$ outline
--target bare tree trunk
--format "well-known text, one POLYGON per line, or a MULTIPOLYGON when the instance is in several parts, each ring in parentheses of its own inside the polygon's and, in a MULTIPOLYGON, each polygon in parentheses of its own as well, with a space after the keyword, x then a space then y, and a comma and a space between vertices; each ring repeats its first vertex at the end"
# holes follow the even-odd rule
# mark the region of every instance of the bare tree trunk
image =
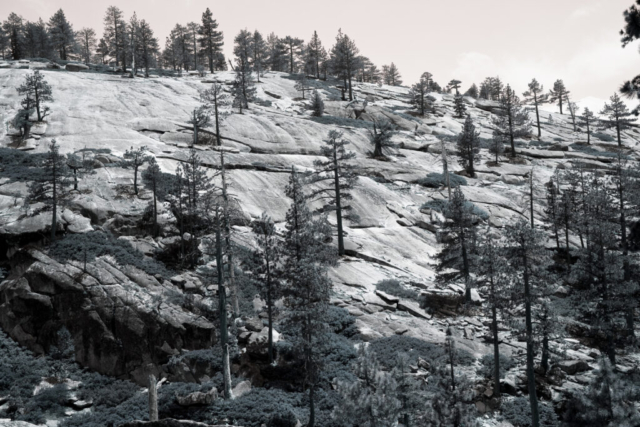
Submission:
POLYGON ((153 374, 149 374, 149 386, 148 390, 149 396, 149 421, 158 421, 158 406, 157 389, 157 385, 156 378, 153 374))

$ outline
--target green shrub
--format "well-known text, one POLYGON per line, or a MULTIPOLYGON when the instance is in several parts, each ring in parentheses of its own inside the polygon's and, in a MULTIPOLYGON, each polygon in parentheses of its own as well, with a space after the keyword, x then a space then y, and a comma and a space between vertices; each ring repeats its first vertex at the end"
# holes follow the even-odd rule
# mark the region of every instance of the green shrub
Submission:
POLYGON ((44 424, 48 418, 64 416, 65 410, 65 406, 69 397, 69 392, 67 386, 63 384, 57 384, 52 387, 43 390, 29 400, 24 409, 24 413, 17 416, 16 419, 32 423, 44 424))
POLYGON ((16 181, 30 181, 42 179, 44 171, 41 166, 47 153, 42 153, 32 154, 12 148, 0 147, 0 178, 8 178, 9 182, 16 181))
POLYGON ((419 296, 418 292, 414 290, 405 288, 400 282, 394 279, 386 279, 379 282, 375 285, 377 290, 384 292, 388 294, 402 298, 413 300, 418 300, 419 296))
MULTIPOLYGON (((417 180, 416 183, 423 186, 431 188, 439 188, 447 184, 446 183, 445 176, 441 173, 432 173, 427 174, 427 177, 417 180)), ((467 185, 467 182, 465 178, 458 175, 453 174, 449 174, 449 180, 452 187, 467 185)))
MULTIPOLYGON (((430 362, 432 361, 446 363, 446 354, 443 347, 413 337, 401 336, 392 336, 379 339, 370 343, 371 348, 376 354, 378 361, 388 369, 392 369, 396 364, 397 356, 402 353, 406 353, 410 364, 416 364, 419 357, 430 362)), ((459 349, 456 352, 456 364, 469 365, 475 361, 474 357, 465 350, 459 349)))
MULTIPOLYGON (((435 199, 427 202, 422 205, 421 209, 431 209, 438 212, 443 213, 447 207, 448 201, 444 199, 435 199)), ((473 214, 486 221, 489 217, 489 213, 482 209, 478 207, 470 201, 466 201, 465 204, 471 207, 473 214)))
MULTIPOLYGON (((618 153, 606 151, 602 151, 598 150, 591 146, 575 143, 570 145, 571 148, 576 151, 590 155, 596 156, 616 158, 618 157, 618 153)), ((630 156, 625 155, 620 156, 624 159, 630 160, 630 156)))
POLYGON ((613 136, 603 133, 595 132, 591 135, 599 139, 604 142, 615 142, 616 140, 613 136))
MULTIPOLYGON (((511 400, 507 400, 502 403, 501 409, 503 418, 508 421, 516 427, 531 427, 531 409, 529 399, 528 397, 518 397, 511 400)), ((558 418, 552 407, 539 401, 538 401, 540 420, 540 426, 547 427, 554 427, 558 426, 558 418)))
POLYGON ((326 125, 331 125, 351 127, 359 128, 364 129, 372 129, 372 123, 362 120, 358 120, 350 118, 338 117, 324 114, 322 117, 317 117, 313 116, 308 119, 318 123, 326 125))
MULTIPOLYGON (((480 359, 481 365, 477 371, 478 375, 487 378, 493 378, 494 368, 494 361, 495 359, 493 354, 486 354, 480 359)), ((512 359, 508 357, 503 354, 500 354, 500 372, 499 372, 501 380, 505 377, 506 371, 510 370, 516 366, 516 363, 512 359)))
POLYGON ((351 338, 358 334, 358 330, 355 324, 355 318, 344 308, 334 306, 330 306, 326 314, 326 320, 333 332, 337 334, 340 334, 348 338, 351 338))

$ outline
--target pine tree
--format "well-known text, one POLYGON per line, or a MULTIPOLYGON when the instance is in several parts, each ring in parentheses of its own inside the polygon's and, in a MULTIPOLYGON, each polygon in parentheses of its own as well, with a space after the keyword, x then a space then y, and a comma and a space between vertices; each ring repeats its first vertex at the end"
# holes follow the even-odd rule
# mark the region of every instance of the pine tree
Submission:
POLYGON ((94 173, 93 168, 93 163, 92 159, 86 156, 87 149, 82 150, 82 158, 75 153, 71 153, 67 154, 66 162, 67 166, 71 171, 71 175, 73 176, 73 190, 76 191, 78 190, 78 178, 94 173))
POLYGON ((296 90, 301 92, 303 101, 305 98, 305 92, 309 92, 312 88, 310 87, 305 73, 301 73, 294 87, 296 90))
POLYGON ((105 13, 104 24, 105 25, 103 38, 108 46, 116 64, 120 63, 123 71, 126 72, 125 46, 125 40, 126 24, 123 17, 123 12, 115 6, 110 6, 105 13))
POLYGON ((226 111, 221 111, 232 103, 229 97, 224 91, 222 85, 217 83, 213 83, 212 87, 204 91, 200 94, 201 101, 209 111, 209 114, 213 115, 215 120, 216 136, 216 144, 221 147, 220 124, 228 114, 226 111))
MULTIPOLYGON (((0 23, 0 53, 2 54, 2 58, 3 60, 7 59, 6 56, 7 49, 8 49, 10 45, 9 41, 9 37, 7 33, 4 29, 2 25, 0 23)), ((46 28, 45 30, 45 35, 46 33, 46 28)))
POLYGON ((410 96, 412 105, 418 110, 421 116, 424 116, 427 109, 430 108, 430 102, 428 96, 430 90, 429 85, 431 77, 430 73, 424 72, 417 84, 412 85, 411 91, 409 95, 410 96))
MULTIPOLYGON (((214 73, 217 68, 218 61, 217 60, 220 55, 222 55, 223 36, 222 32, 217 30, 218 26, 217 20, 213 19, 212 14, 208 7, 202 16, 202 24, 199 29, 199 38, 200 54, 208 59, 210 72, 214 73)), ((223 57, 223 63, 225 62, 223 57)))
POLYGON ((239 32, 234 39, 234 54, 236 58, 236 61, 238 64, 246 62, 249 67, 251 63, 253 55, 253 51, 252 47, 253 41, 253 37, 252 33, 245 29, 239 32))
POLYGON ((9 40, 9 47, 11 54, 11 58, 14 60, 18 60, 23 59, 25 54, 24 25, 23 18, 15 13, 12 12, 3 24, 3 28, 9 40))
POLYGON ((495 164, 498 165, 500 156, 504 153, 504 136, 499 133, 494 132, 491 140, 489 143, 489 152, 495 155, 495 164))
POLYGON ((538 128, 538 139, 542 138, 541 137, 541 128, 539 110, 539 106, 543 104, 547 101, 546 97, 543 93, 544 89, 543 85, 539 84, 535 78, 528 84, 528 91, 524 92, 523 95, 525 97, 524 104, 528 105, 532 105, 535 107, 537 128, 538 128))
POLYGON ((514 284, 514 288, 522 286, 522 297, 525 307, 526 364, 527 382, 532 418, 531 423, 532 427, 540 427, 538 402, 536 391, 534 364, 534 339, 532 307, 537 290, 548 283, 548 276, 545 271, 549 261, 544 245, 546 238, 542 232, 533 228, 524 220, 520 220, 514 225, 507 228, 506 233, 507 241, 506 245, 507 249, 506 256, 510 266, 510 276, 514 284))
POLYGON ((237 62, 235 69, 236 75, 233 90, 233 106, 239 109, 240 114, 242 114, 243 109, 248 109, 248 103, 253 100, 256 90, 255 86, 253 82, 252 75, 249 63, 247 60, 241 60, 237 62))
POLYGON ((629 118, 634 114, 629 111, 627 106, 620 98, 618 94, 614 93, 610 99, 610 103, 606 103, 600 114, 609 118, 601 121, 601 124, 603 129, 615 128, 617 135, 618 146, 622 148, 621 131, 628 129, 631 123, 635 121, 635 119, 629 118))
POLYGON ((574 132, 578 131, 577 130, 577 120, 579 108, 577 104, 576 103, 571 101, 568 95, 567 96, 567 107, 569 110, 570 115, 572 122, 574 132))
POLYGON ((459 135, 457 141, 457 153, 459 157, 459 163, 471 177, 475 176, 474 164, 476 159, 480 152, 480 147, 479 132, 477 132, 471 116, 467 116, 462 132, 459 135))
MULTIPOLYGON (((54 55, 49 33, 46 25, 42 19, 40 19, 36 22, 27 22, 24 29, 24 50, 27 57, 38 58, 53 58, 54 55)), ((0 46, 0 51, 2 51, 4 56, 4 51, 8 45, 4 47, 0 46)), ((3 35, 0 35, 0 39, 2 39, 3 35)), ((0 40, 0 45, 2 44, 2 40, 0 40)), ((7 43, 8 39, 4 41, 7 43)), ((2 32, 1 27, 0 32, 2 32)))
POLYGON ((270 71, 284 71, 286 68, 286 49, 282 41, 272 32, 267 38, 267 43, 268 57, 267 61, 269 65, 270 71))
POLYGON ((466 106, 463 99, 462 95, 458 94, 457 94, 454 99, 454 111, 455 111, 458 118, 462 118, 465 116, 466 112, 466 106))
POLYGON ((257 82, 260 82, 260 77, 263 72, 266 60, 268 54, 267 47, 266 43, 261 33, 255 30, 253 34, 252 45, 251 44, 252 54, 252 61, 254 69, 257 74, 257 82))
POLYGON ((554 84, 553 89, 551 89, 548 95, 549 96, 548 101, 550 103, 556 103, 557 101, 560 110, 560 114, 563 114, 563 101, 565 101, 570 92, 566 88, 562 80, 557 80, 554 84))
POLYGON ((383 80, 385 84, 392 86, 398 86, 402 85, 402 80, 399 71, 393 62, 387 66, 383 66, 383 80))
POLYGON ((349 96, 349 101, 353 101, 352 80, 359 67, 360 58, 358 49, 355 43, 348 35, 344 34, 339 29, 335 44, 331 50, 331 61, 333 73, 344 82, 344 90, 348 90, 349 96))
POLYGON ((391 139, 395 131, 393 125, 389 122, 385 120, 378 122, 374 120, 373 127, 369 134, 370 143, 375 147, 372 153, 372 157, 376 159, 387 159, 384 153, 385 149, 395 147, 395 143, 392 142, 391 139))
POLYGON ((308 426, 313 427, 315 423, 315 390, 317 386, 322 365, 321 349, 328 344, 327 335, 326 312, 328 308, 331 284, 326 274, 327 266, 335 263, 335 256, 324 243, 330 232, 330 228, 325 218, 314 220, 307 205, 302 183, 294 168, 292 172, 285 194, 293 201, 286 215, 285 234, 281 249, 282 253, 285 258, 283 265, 287 281, 284 289, 285 303, 289 310, 286 321, 291 327, 293 344, 303 362, 304 370, 304 388, 309 390, 309 408, 310 412, 308 426))
POLYGON ((493 118, 494 134, 494 138, 498 137, 505 141, 510 141, 511 153, 512 158, 516 156, 515 145, 515 139, 518 138, 529 136, 531 126, 528 115, 521 103, 519 98, 508 84, 500 98, 500 109, 496 117, 493 118))
POLYGON ((268 216, 266 212, 263 212, 260 218, 252 223, 252 229, 257 237, 258 249, 254 251, 253 256, 252 271, 254 279, 256 279, 260 286, 261 296, 266 302, 268 319, 268 353, 269 363, 274 363, 273 334, 273 325, 275 313, 275 302, 280 296, 282 291, 281 288, 279 266, 280 261, 279 246, 279 241, 273 220, 268 216))
POLYGON ((134 149, 132 146, 129 150, 127 150, 123 156, 125 160, 123 163, 123 167, 129 168, 133 168, 134 172, 134 193, 138 196, 138 172, 140 167, 149 160, 148 152, 148 148, 145 146, 134 149))
POLYGON ((192 147, 198 143, 199 131, 202 128, 207 126, 210 122, 210 118, 208 109, 204 106, 193 109, 189 116, 187 123, 192 126, 193 134, 192 147))
POLYGON ((357 177, 353 168, 348 162, 356 156, 345 148, 351 143, 343 138, 343 133, 333 129, 328 135, 325 145, 321 147, 322 156, 328 157, 327 161, 318 160, 314 161, 315 171, 310 177, 310 182, 317 185, 308 195, 313 200, 319 200, 323 203, 322 212, 335 210, 338 236, 338 255, 342 257, 345 253, 344 242, 343 219, 355 219, 357 215, 351 214, 352 207, 345 203, 352 199, 351 191, 353 190, 357 177))
POLYGON ((141 64, 145 70, 145 77, 149 77, 149 69, 153 63, 155 57, 159 51, 159 45, 158 40, 154 35, 154 33, 149 24, 144 19, 140 21, 138 28, 138 45, 140 52, 139 52, 141 64))
POLYGON ((334 409, 333 418, 352 426, 365 427, 384 427, 392 425, 396 422, 402 405, 397 396, 397 389, 398 385, 391 374, 383 371, 374 353, 363 342, 358 349, 358 356, 354 365, 355 381, 351 383, 341 381, 337 381, 337 390, 341 397, 339 405, 334 409))
POLYGON ((47 153, 41 166, 43 173, 40 179, 34 181, 29 185, 28 194, 25 200, 25 204, 30 205, 41 202, 43 206, 31 212, 30 215, 33 216, 46 211, 51 211, 52 215, 51 220, 51 242, 55 240, 57 228, 57 212, 59 207, 62 206, 69 197, 68 188, 70 184, 69 179, 69 169, 67 166, 65 157, 59 153, 59 146, 54 138, 52 139, 47 153))
POLYGON ((93 52, 96 48, 97 42, 95 30, 90 28, 83 27, 77 34, 81 48, 81 55, 87 65, 90 63, 93 52))
POLYGON ((43 105, 43 103, 53 101, 51 86, 45 81, 44 76, 37 69, 31 74, 25 75, 25 81, 17 90, 20 95, 22 95, 31 100, 24 109, 29 110, 32 106, 37 114, 38 122, 42 122, 46 116, 50 113, 49 107, 43 105))
POLYGON ((295 73, 298 69, 298 65, 303 53, 304 42, 302 39, 289 36, 287 36, 281 40, 287 52, 287 60, 289 72, 291 74, 295 73))
POLYGON ((412 420, 418 419, 423 406, 423 395, 424 391, 423 383, 412 375, 411 371, 409 358, 406 353, 401 353, 396 356, 395 367, 391 373, 397 385, 395 394, 400 403, 399 413, 399 417, 405 427, 412 427, 412 420))
POLYGON ((148 162, 148 166, 142 174, 143 181, 150 187, 153 194, 152 200, 150 203, 152 218, 152 233, 154 237, 158 235, 158 223, 157 219, 158 215, 158 200, 162 201, 166 191, 162 182, 162 172, 154 156, 149 156, 148 162))
POLYGON ((590 109, 585 107, 583 114, 579 118, 580 124, 585 126, 586 128, 587 140, 587 144, 591 145, 590 144, 591 130, 591 126, 595 123, 597 123, 597 119, 594 113, 590 109))
POLYGON ((463 280, 465 284, 465 301, 471 302, 472 273, 474 264, 475 240, 475 224, 476 214, 474 210, 474 205, 467 201, 459 186, 454 189, 452 196, 443 212, 447 220, 443 226, 443 231, 449 237, 437 257, 437 282, 445 284, 463 280))
POLYGON ((100 63, 105 64, 106 57, 109 56, 110 52, 109 47, 107 43, 104 38, 101 38, 96 49, 97 55, 98 53, 101 57, 102 61, 100 63))
POLYGON ((559 235, 559 231, 561 219, 559 206, 560 200, 559 184, 552 179, 545 185, 546 189, 546 207, 544 212, 547 216, 547 221, 551 224, 556 245, 557 250, 560 250, 559 235))
POLYGON ((454 79, 452 80, 451 80, 447 86, 450 89, 455 89, 456 93, 456 95, 460 95, 459 90, 460 87, 462 82, 458 80, 454 79))
POLYGON ((326 51, 322 44, 321 40, 318 36, 317 31, 314 32, 310 40, 305 49, 306 55, 306 63, 308 68, 312 75, 315 75, 317 79, 320 79, 321 64, 326 61, 328 56, 326 51))
POLYGON ((198 50, 198 41, 197 36, 200 31, 200 25, 195 22, 189 22, 186 26, 189 36, 191 45, 190 48, 193 54, 192 59, 193 57, 193 70, 199 70, 198 57, 200 56, 198 50))
POLYGON ((476 99, 479 97, 479 90, 476 84, 474 82, 471 87, 465 92, 465 96, 468 96, 473 98, 476 99))
POLYGON ((322 117, 324 113, 324 102, 320 93, 317 89, 312 92, 310 101, 311 103, 312 115, 315 117, 322 117))

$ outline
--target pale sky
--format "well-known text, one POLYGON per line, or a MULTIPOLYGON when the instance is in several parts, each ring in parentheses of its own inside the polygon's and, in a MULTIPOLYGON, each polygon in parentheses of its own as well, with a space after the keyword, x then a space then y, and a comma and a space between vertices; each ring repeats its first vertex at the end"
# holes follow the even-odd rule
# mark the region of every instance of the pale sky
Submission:
POLYGON ((618 32, 623 26, 622 12, 632 4, 634 0, 387 0, 326 0, 322 1, 296 0, 219 0, 215 2, 199 0, 23 0, 18 1, 0 0, 0 19, 4 20, 10 12, 16 12, 28 20, 47 19, 59 8, 63 9, 76 30, 88 25, 102 35, 104 10, 111 4, 121 7, 127 18, 135 11, 140 19, 145 19, 151 24, 163 47, 165 38, 176 23, 199 22, 206 7, 210 7, 225 36, 225 54, 230 57, 234 35, 241 29, 260 30, 265 36, 272 31, 281 36, 290 35, 308 40, 315 29, 328 49, 332 44, 339 28, 355 40, 361 52, 379 66, 393 61, 398 67, 406 85, 414 83, 423 71, 430 71, 442 86, 454 77, 462 81, 464 89, 488 76, 498 75, 519 92, 524 91, 528 82, 535 76, 548 90, 557 78, 563 79, 576 100, 591 97, 608 99, 623 81, 640 73, 640 56, 637 42, 622 49, 618 32))

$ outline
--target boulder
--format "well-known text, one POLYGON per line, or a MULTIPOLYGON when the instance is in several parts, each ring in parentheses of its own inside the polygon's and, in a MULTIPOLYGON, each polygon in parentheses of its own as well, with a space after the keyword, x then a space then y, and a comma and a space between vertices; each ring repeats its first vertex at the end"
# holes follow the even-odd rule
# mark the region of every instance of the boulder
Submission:
POLYGON ((122 424, 118 427, 236 427, 238 426, 224 425, 212 425, 188 420, 184 420, 170 419, 171 418, 157 421, 134 421, 122 424))
POLYGON ((246 394, 251 391, 251 383, 248 379, 239 383, 233 388, 232 393, 234 398, 238 398, 246 394))
POLYGON ((180 396, 176 395, 176 401, 178 405, 187 407, 190 406, 201 406, 208 405, 214 402, 218 397, 218 393, 215 387, 208 392, 197 392, 191 393, 185 396, 180 396))
POLYGON ((415 303, 405 300, 400 300, 397 304, 397 309, 402 311, 406 311, 414 316, 425 319, 431 319, 431 315, 428 314, 415 303))
POLYGON ((567 360, 563 361, 557 362, 557 366, 563 371, 569 375, 574 375, 578 373, 584 372, 592 369, 589 364, 582 360, 567 360))
POLYGON ((81 71, 85 71, 89 69, 87 65, 79 63, 67 63, 65 69, 68 71, 77 72, 81 71))

